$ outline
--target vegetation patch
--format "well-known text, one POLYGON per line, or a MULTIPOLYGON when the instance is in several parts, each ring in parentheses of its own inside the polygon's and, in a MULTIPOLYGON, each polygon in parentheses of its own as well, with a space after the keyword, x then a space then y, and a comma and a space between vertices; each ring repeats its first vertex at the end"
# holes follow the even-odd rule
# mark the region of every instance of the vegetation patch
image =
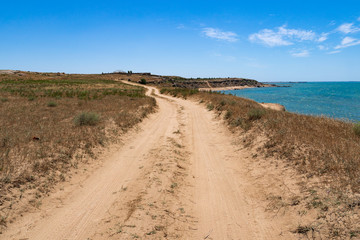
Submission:
POLYGON ((247 115, 249 120, 257 120, 259 119, 266 113, 264 109, 256 108, 252 108, 248 111, 247 115))
POLYGON ((80 126, 93 126, 100 122, 100 116, 98 113, 92 112, 83 112, 79 114, 74 118, 74 121, 75 125, 80 126))
POLYGON ((200 92, 196 89, 180 88, 161 88, 160 91, 161 94, 170 94, 171 96, 178 97, 182 97, 186 99, 186 98, 195 94, 199 93, 200 92))
POLYGON ((212 103, 208 103, 207 105, 207 109, 210 111, 214 109, 214 105, 212 103))
POLYGON ((355 124, 354 125, 353 129, 355 134, 360 137, 360 122, 359 122, 355 124))
POLYGON ((57 105, 58 104, 54 101, 51 101, 47 103, 47 106, 50 107, 56 107, 57 105))

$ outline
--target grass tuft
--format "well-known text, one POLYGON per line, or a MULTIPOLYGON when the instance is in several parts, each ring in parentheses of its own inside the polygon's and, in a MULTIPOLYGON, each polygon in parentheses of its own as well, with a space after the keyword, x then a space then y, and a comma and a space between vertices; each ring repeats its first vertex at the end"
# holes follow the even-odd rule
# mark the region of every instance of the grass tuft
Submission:
POLYGON ((208 103, 210 104, 207 104, 207 109, 210 111, 214 109, 214 105, 212 103, 208 103))
POLYGON ((100 115, 96 113, 92 112, 83 112, 79 114, 74 118, 74 122, 76 126, 93 126, 99 123, 100 119, 100 115))
POLYGON ((360 122, 359 122, 355 124, 354 125, 353 129, 355 134, 360 137, 360 122))
POLYGON ((257 120, 259 119, 266 113, 264 109, 257 108, 253 108, 249 110, 247 114, 249 120, 257 120))
POLYGON ((51 101, 47 103, 47 106, 50 107, 56 107, 57 105, 57 103, 53 101, 51 101))

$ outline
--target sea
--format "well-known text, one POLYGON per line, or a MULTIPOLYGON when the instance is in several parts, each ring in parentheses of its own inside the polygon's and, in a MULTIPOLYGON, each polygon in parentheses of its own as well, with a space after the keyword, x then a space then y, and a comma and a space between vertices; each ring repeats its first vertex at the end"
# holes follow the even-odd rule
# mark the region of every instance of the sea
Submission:
POLYGON ((258 102, 273 103, 278 103, 285 106, 286 110, 292 112, 303 114, 319 116, 325 116, 338 119, 355 122, 360 121, 360 82, 301 82, 277 83, 271 82, 271 84, 275 84, 281 87, 252 88, 237 90, 233 90, 221 91, 221 92, 238 96, 254 100, 258 102))

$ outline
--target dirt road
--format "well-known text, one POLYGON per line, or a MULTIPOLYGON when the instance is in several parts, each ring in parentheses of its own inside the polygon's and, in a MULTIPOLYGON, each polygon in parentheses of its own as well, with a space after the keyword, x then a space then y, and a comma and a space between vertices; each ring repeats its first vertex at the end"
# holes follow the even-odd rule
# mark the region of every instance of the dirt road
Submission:
MULTIPOLYGON (((195 102, 160 95, 157 89, 149 87, 148 95, 153 91, 159 107, 157 112, 143 122, 139 131, 129 133, 124 139, 124 144, 110 155, 102 157, 102 166, 83 177, 75 176, 58 191, 43 201, 39 210, 26 214, 11 225, 5 233, 0 235, 0 239, 164 239, 294 239, 289 230, 288 221, 265 212, 264 194, 269 186, 259 185, 252 176, 249 168, 250 154, 240 148, 221 121, 215 119, 213 112, 207 111, 203 105, 195 102)), ((268 184, 272 184, 275 179, 269 178, 268 184)))

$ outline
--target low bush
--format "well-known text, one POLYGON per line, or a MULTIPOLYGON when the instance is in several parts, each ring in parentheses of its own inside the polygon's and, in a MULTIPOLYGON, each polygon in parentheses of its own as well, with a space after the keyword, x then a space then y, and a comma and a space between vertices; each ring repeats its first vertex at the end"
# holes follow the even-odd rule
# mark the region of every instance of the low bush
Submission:
POLYGON ((210 111, 214 109, 214 105, 212 103, 208 103, 210 104, 207 104, 207 109, 210 111))
POLYGON ((227 110, 224 117, 225 119, 229 119, 232 115, 232 112, 228 110, 227 110))
POLYGON ((92 112, 83 112, 79 114, 74 118, 74 122, 76 126, 82 126, 86 125, 89 126, 93 126, 97 124, 100 120, 100 115, 96 113, 92 112))
POLYGON ((355 134, 358 136, 360 136, 360 122, 359 122, 355 124, 354 125, 353 129, 355 134))

